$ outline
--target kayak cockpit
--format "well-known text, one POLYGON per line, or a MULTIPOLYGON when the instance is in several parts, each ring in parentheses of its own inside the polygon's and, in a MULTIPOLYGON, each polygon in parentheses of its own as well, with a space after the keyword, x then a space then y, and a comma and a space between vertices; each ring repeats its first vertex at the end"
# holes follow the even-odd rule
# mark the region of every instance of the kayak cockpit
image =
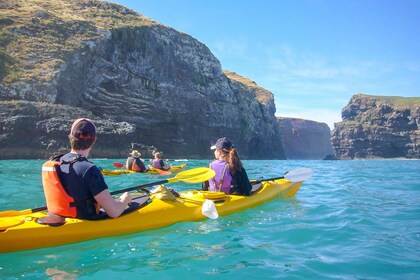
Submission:
MULTIPOLYGON (((136 194, 138 195, 133 195, 132 200, 130 204, 124 211, 121 215, 125 215, 132 212, 137 210, 145 206, 151 202, 151 200, 148 194, 136 194)), ((37 223, 44 225, 53 226, 61 226, 65 224, 67 219, 66 218, 54 215, 48 215, 44 217, 42 217, 37 219, 37 223)), ((96 218, 91 220, 102 220, 110 218, 102 208, 101 208, 99 213, 96 218)))

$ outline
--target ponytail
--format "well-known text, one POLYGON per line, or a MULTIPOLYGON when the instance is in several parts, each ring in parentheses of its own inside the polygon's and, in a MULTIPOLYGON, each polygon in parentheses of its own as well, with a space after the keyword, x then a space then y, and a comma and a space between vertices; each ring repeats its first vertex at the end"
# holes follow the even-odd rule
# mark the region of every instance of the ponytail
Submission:
POLYGON ((226 161, 229 167, 229 170, 232 176, 233 175, 238 171, 241 171, 243 167, 242 163, 236 150, 233 146, 232 148, 228 149, 223 149, 219 150, 221 153, 222 158, 226 161))
POLYGON ((228 155, 227 161, 229 166, 229 170, 232 175, 233 175, 238 171, 242 170, 243 167, 240 159, 239 156, 234 147, 232 147, 229 152, 229 157, 228 155))

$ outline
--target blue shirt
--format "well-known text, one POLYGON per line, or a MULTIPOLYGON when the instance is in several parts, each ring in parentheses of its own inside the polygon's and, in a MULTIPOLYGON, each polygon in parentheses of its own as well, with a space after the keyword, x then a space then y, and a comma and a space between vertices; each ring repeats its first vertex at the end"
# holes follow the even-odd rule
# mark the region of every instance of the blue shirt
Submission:
POLYGON ((87 159, 80 155, 72 153, 64 154, 60 159, 61 165, 58 174, 60 180, 67 193, 75 200, 79 218, 91 219, 96 217, 96 207, 94 197, 104 190, 109 189, 99 168, 91 162, 87 161, 87 159), (72 163, 66 163, 76 158, 79 157, 86 160, 79 160, 72 163))

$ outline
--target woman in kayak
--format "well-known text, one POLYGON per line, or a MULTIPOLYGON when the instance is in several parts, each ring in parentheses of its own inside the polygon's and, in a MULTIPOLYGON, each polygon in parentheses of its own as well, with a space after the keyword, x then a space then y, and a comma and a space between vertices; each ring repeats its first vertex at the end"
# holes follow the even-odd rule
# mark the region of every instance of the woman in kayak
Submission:
POLYGON ((103 208, 109 217, 115 218, 119 217, 133 198, 126 192, 115 200, 111 195, 100 169, 87 159, 92 148, 97 139, 96 134, 96 128, 92 121, 86 118, 76 119, 72 125, 69 137, 71 147, 71 151, 66 154, 53 157, 42 166, 42 179, 49 215, 39 220, 40 223, 49 224, 57 224, 64 223, 66 217, 70 217, 93 220, 102 218, 105 216, 100 214, 99 205, 103 208))
POLYGON ((162 157, 162 153, 160 152, 155 152, 154 155, 154 159, 152 161, 152 167, 155 168, 163 170, 168 170, 171 168, 166 160, 166 165, 162 157))
POLYGON ((215 177, 203 184, 203 189, 206 190, 224 192, 228 194, 250 195, 252 187, 249 181, 246 171, 243 167, 242 163, 236 150, 232 143, 224 137, 217 140, 215 145, 211 146, 211 150, 214 150, 215 160, 208 166, 216 172, 215 177))
POLYGON ((134 150, 130 153, 130 157, 127 158, 126 163, 126 170, 130 170, 138 172, 146 172, 147 170, 147 169, 140 157, 141 155, 141 153, 136 150, 134 150))

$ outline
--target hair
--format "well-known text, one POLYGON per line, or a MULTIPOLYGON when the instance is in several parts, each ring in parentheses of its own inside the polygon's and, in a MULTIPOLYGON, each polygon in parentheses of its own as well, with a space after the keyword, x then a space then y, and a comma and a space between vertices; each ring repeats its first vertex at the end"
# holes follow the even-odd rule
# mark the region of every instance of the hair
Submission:
POLYGON ((162 153, 158 152, 157 151, 154 155, 156 158, 161 159, 162 159, 162 153))
POLYGON ((86 150, 90 148, 95 143, 96 137, 97 136, 86 139, 79 139, 70 134, 69 136, 70 144, 71 148, 75 150, 86 150))
POLYGON ((227 163, 228 164, 230 173, 233 175, 238 171, 242 170, 243 166, 239 156, 235 148, 233 147, 229 149, 220 149, 221 154, 223 158, 227 163))

